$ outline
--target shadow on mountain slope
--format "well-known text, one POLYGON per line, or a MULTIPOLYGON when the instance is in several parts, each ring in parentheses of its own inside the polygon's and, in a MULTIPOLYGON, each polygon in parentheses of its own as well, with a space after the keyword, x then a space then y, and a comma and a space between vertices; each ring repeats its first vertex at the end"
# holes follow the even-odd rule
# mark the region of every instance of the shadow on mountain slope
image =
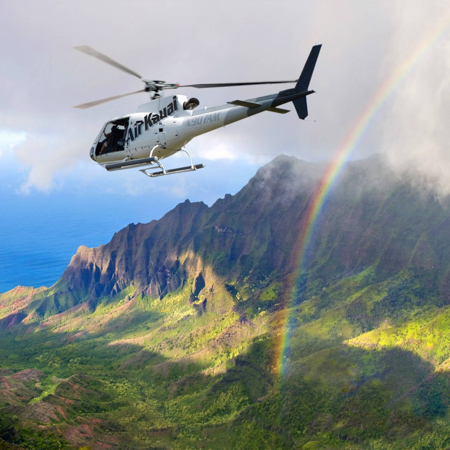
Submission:
POLYGON ((62 345, 67 339, 57 339, 46 330, 34 332, 36 359, 28 349, 28 335, 21 335, 8 351, 17 351, 16 366, 28 365, 32 361, 49 374, 56 374, 58 379, 49 377, 48 381, 54 389, 43 396, 36 404, 9 406, 3 412, 22 418, 27 427, 42 426, 50 431, 62 433, 63 438, 78 445, 87 444, 91 438, 103 442, 114 434, 118 446, 125 438, 130 448, 143 448, 147 445, 158 445, 163 448, 274 448, 300 448, 308 442, 320 442, 323 448, 368 448, 367 444, 382 439, 387 448, 400 448, 406 442, 413 449, 416 442, 428 436, 439 449, 444 435, 432 436, 438 420, 448 414, 450 377, 447 371, 435 371, 435 366, 412 351, 396 348, 363 348, 341 342, 334 345, 325 335, 322 343, 316 342, 309 351, 292 349, 297 358, 288 363, 288 375, 281 383, 272 372, 273 333, 257 335, 247 348, 228 361, 226 369, 214 374, 200 359, 186 364, 173 359, 168 370, 161 371, 162 355, 148 352, 143 346, 125 343, 111 345, 99 335, 62 345), (69 377, 69 372, 87 374, 90 378, 69 377), (95 418, 97 425, 85 428, 95 418))
POLYGON ((446 428, 438 420, 448 413, 448 373, 444 361, 450 357, 445 332, 448 314, 450 269, 450 233, 448 208, 429 193, 412 189, 406 180, 397 179, 378 157, 350 163, 327 200, 327 207, 319 217, 308 249, 302 249, 300 239, 323 167, 282 156, 260 170, 238 194, 219 200, 211 207, 186 201, 158 221, 129 226, 115 234, 110 243, 92 250, 81 246, 60 280, 50 289, 40 292, 17 292, 0 295, 0 364, 15 370, 36 367, 48 375, 35 404, 20 405, 23 427, 40 427, 33 410, 47 414, 49 429, 61 429, 67 440, 80 445, 107 434, 137 448, 277 448, 367 448, 367 443, 384 448, 422 448, 415 444, 429 438, 430 448, 445 448, 446 428), (273 372, 273 346, 283 309, 289 307, 292 335, 286 358, 287 378, 280 384, 273 372), (88 382, 106 396, 91 394, 88 407, 58 386, 83 373, 95 379, 88 382), (117 424, 116 433, 107 427, 101 432, 88 428, 90 419, 117 424), (304 273, 295 280, 300 254, 305 250, 304 273), (68 416, 57 415, 58 407, 68 416), (46 403, 42 411, 36 405, 46 403))
MULTIPOLYGON (((244 409, 232 426, 234 438, 229 448, 249 449, 264 448, 310 448, 302 446, 310 442, 312 448, 348 448, 357 449, 376 448, 377 443, 384 448, 402 448, 421 449, 426 441, 430 448, 446 448, 450 441, 447 434, 438 434, 434 431, 443 426, 438 420, 448 416, 450 372, 435 372, 435 367, 412 352, 397 348, 382 350, 367 350, 340 345, 311 355, 291 367, 286 378, 266 395, 244 409)), ((236 368, 231 371, 236 380, 236 368)))

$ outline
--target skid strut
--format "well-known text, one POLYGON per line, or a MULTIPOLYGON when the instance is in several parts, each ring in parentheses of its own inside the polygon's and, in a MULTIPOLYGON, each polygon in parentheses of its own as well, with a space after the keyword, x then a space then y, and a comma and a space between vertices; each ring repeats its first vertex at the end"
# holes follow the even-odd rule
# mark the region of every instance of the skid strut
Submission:
MULTIPOLYGON (((171 169, 166 169, 161 162, 157 159, 154 161, 161 170, 156 172, 149 172, 158 168, 156 166, 150 167, 143 169, 139 169, 142 173, 150 177, 158 177, 163 176, 180 173, 195 171, 199 169, 204 168, 204 164, 199 164, 195 165, 192 163, 192 159, 189 153, 184 149, 178 150, 184 152, 188 155, 190 162, 190 166, 183 167, 171 169)), ((155 149, 154 147, 150 153, 150 157, 152 157, 153 152, 155 149)))

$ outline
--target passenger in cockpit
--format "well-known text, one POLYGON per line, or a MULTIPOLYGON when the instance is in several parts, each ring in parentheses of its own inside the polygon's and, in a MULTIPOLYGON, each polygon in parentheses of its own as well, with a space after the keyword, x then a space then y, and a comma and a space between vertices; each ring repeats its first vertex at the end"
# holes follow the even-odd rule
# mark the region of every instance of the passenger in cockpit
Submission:
POLYGON ((114 125, 109 133, 107 133, 105 132, 106 128, 105 129, 103 132, 105 139, 102 144, 102 146, 99 154, 103 154, 106 153, 109 146, 110 145, 113 133, 116 127, 114 125))

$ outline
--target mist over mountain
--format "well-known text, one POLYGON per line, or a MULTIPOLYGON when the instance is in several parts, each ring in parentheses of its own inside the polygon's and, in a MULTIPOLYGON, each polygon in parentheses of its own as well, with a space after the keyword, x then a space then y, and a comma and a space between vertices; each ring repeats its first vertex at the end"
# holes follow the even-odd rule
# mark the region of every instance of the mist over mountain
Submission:
POLYGON ((447 417, 450 394, 448 326, 450 319, 450 211, 447 201, 392 171, 381 156, 350 162, 334 183, 314 229, 303 269, 299 274, 299 239, 307 221, 307 212, 326 167, 282 155, 260 169, 239 193, 218 200, 211 206, 187 200, 158 220, 145 224, 132 224, 116 233, 110 243, 96 248, 80 247, 59 281, 48 289, 18 288, 0 295, 0 434, 0 445, 16 444, 25 448, 80 448, 295 448, 418 448, 443 448, 450 445, 447 417), (280 376, 273 362, 277 336, 285 332, 280 326, 280 316, 287 307, 293 319, 285 376, 280 376), (296 274, 296 298, 291 299, 293 273, 296 274))

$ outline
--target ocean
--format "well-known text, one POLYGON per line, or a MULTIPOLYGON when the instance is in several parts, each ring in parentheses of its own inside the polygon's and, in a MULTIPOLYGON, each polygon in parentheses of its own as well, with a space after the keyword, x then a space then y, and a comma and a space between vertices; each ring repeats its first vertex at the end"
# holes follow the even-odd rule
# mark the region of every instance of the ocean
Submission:
POLYGON ((67 198, 67 195, 34 195, 28 196, 14 195, 9 198, 3 198, 0 205, 2 216, 0 223, 1 244, 0 249, 0 292, 4 292, 18 285, 31 286, 52 286, 61 275, 80 245, 94 247, 108 243, 114 233, 130 223, 145 222, 161 217, 166 211, 163 205, 151 205, 149 201, 143 206, 143 198, 130 198, 125 202, 112 198, 104 197, 99 202, 87 201, 82 197, 74 195, 67 198))
POLYGON ((164 179, 148 179, 137 171, 127 175, 137 193, 129 195, 122 184, 113 185, 115 180, 123 180, 115 173, 101 174, 101 181, 96 180, 80 187, 73 178, 67 183, 47 193, 31 190, 29 194, 20 193, 12 175, 0 180, 0 292, 5 292, 17 286, 50 287, 59 279, 80 245, 95 247, 109 242, 115 233, 131 223, 147 223, 154 219, 158 219, 188 197, 192 202, 201 200, 210 205, 218 198, 228 193, 235 194, 257 170, 255 166, 240 167, 234 162, 226 165, 210 161, 209 168, 192 174, 173 175, 164 179))

